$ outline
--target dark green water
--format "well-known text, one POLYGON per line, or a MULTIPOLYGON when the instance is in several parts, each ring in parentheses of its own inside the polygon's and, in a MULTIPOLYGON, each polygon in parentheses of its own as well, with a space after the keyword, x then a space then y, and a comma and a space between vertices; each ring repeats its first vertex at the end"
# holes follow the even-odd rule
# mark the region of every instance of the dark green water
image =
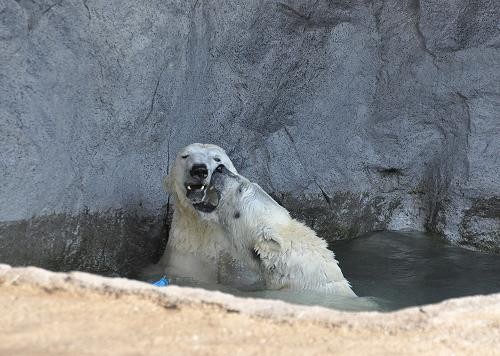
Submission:
POLYGON ((500 255, 473 251, 451 245, 433 236, 422 233, 378 232, 371 235, 348 241, 338 241, 333 244, 333 248, 345 275, 359 296, 373 296, 386 309, 392 310, 412 306, 439 302, 451 298, 500 292, 500 255))
MULTIPOLYGON (((352 298, 329 296, 308 292, 272 291, 259 291, 245 292, 219 285, 208 285, 179 280, 173 282, 176 284, 222 291, 243 297, 256 298, 277 299, 299 304, 318 305, 341 310, 357 311, 368 310, 390 311, 406 307, 434 303, 450 298, 500 292, 500 255, 477 252, 450 245, 436 237, 424 233, 379 232, 356 239, 335 242, 332 246, 344 274, 349 281, 359 298, 352 298)), ((149 276, 148 281, 159 276, 149 276)))

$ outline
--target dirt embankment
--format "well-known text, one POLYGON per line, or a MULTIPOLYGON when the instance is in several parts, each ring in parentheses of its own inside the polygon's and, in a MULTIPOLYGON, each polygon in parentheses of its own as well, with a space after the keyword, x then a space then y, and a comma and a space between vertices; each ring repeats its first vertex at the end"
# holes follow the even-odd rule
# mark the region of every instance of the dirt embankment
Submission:
POLYGON ((7 355, 168 355, 191 354, 216 355, 274 355, 289 354, 306 355, 345 354, 361 355, 388 354, 478 354, 485 355, 499 353, 500 347, 500 295, 457 299, 439 304, 384 314, 375 312, 348 313, 319 308, 296 306, 277 301, 242 299, 220 293, 179 287, 157 288, 138 282, 119 279, 110 279, 81 273, 59 274, 33 268, 14 269, 0 264, 0 355, 7 355))

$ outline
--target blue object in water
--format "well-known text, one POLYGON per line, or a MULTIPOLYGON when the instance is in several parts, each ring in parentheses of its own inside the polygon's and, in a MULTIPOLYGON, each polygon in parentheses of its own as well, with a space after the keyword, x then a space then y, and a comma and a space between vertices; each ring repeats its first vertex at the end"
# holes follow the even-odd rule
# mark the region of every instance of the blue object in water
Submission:
POLYGON ((159 280, 158 281, 151 283, 154 285, 160 287, 164 287, 169 285, 170 283, 169 279, 164 276, 159 280))

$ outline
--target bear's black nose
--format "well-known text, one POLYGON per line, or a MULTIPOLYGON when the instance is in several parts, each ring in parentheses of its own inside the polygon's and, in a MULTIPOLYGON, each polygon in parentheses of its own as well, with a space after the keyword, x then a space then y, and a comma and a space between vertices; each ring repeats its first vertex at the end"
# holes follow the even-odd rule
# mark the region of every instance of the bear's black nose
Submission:
POLYGON ((191 169, 190 171, 190 175, 193 177, 197 178, 202 179, 206 178, 208 175, 208 170, 206 164, 194 164, 191 169))

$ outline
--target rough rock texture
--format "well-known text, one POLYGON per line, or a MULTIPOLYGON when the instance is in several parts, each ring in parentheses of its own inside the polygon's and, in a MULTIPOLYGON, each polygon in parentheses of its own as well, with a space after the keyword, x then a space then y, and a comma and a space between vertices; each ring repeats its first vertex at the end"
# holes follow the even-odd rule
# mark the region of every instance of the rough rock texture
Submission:
POLYGON ((411 355, 479 355, 496 355, 500 346, 500 294, 451 300, 438 304, 384 314, 376 312, 350 313, 334 311, 318 307, 301 307, 277 301, 238 298, 218 292, 178 287, 157 288, 143 283, 122 279, 112 279, 81 273, 57 274, 34 268, 14 269, 0 264, 0 311, 3 319, 0 325, 0 354, 47 355, 157 354, 252 355, 323 355, 327 354, 372 355, 400 354, 411 355))
POLYGON ((134 272, 108 256, 141 256, 133 269, 154 260, 163 242, 166 197, 161 188, 161 180, 178 148, 198 140, 223 145, 241 172, 262 185, 296 215, 307 220, 327 239, 349 238, 373 229, 425 229, 443 234, 452 241, 481 249, 500 251, 500 2, 489 0, 466 2, 457 0, 313 1, 193 1, 0 0, 0 261, 41 265, 129 274, 134 272), (41 235, 52 248, 37 247, 41 235), (58 265, 63 250, 67 265, 58 265), (95 225, 88 214, 103 222, 95 225), (23 249, 23 259, 13 252, 23 249), (82 262, 82 255, 95 263, 82 262))

